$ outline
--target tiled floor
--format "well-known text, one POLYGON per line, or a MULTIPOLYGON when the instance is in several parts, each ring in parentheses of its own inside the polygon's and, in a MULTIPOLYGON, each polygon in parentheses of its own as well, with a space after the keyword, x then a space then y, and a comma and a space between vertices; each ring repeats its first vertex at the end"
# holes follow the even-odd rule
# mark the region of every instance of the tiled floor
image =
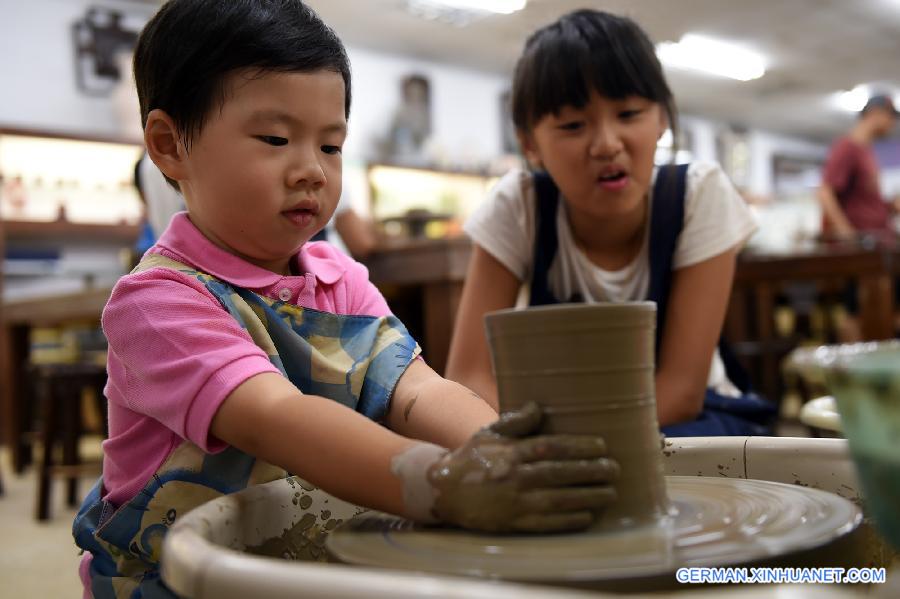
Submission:
MULTIPOLYGON (((77 570, 81 558, 71 535, 71 526, 76 510, 65 506, 64 483, 60 480, 54 485, 51 506, 51 520, 40 523, 34 519, 35 478, 33 468, 20 477, 11 473, 7 452, 0 447, 0 465, 2 469, 5 492, 0 498, 0 581, 0 599, 76 599, 82 596, 77 570)), ((94 480, 84 478, 79 487, 79 492, 86 494, 94 480)))

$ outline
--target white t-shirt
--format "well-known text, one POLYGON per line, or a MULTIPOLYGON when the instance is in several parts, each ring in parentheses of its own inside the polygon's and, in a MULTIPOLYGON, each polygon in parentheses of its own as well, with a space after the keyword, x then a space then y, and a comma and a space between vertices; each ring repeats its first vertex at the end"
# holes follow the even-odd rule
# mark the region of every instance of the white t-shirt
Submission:
MULTIPOLYGON (((684 223, 676 245, 673 261, 674 270, 697 264, 745 243, 757 227, 751 212, 717 163, 697 162, 690 165, 687 172, 684 223)), ((536 196, 531 173, 516 168, 504 176, 466 222, 464 229, 471 239, 500 262, 525 285, 531 280, 534 242, 536 235, 535 212, 536 196)), ((565 201, 560 201, 557 216, 558 249, 548 273, 548 284, 555 297, 568 298, 577 293, 587 302, 620 302, 645 300, 649 289, 649 215, 643 244, 634 260, 620 270, 610 271, 593 264, 577 246, 567 219, 565 201)), ((740 394, 727 379, 720 356, 715 352, 711 366, 708 385, 724 395, 740 394)), ((649 194, 649 211, 653 205, 652 193, 656 175, 654 171, 649 194)))

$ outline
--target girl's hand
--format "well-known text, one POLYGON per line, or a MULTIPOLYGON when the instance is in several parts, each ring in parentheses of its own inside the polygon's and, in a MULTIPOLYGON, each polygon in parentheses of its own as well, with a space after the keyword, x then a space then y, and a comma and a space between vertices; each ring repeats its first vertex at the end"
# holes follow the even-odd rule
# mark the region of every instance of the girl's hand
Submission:
POLYGON ((404 497, 411 512, 419 512, 429 503, 428 512, 432 519, 470 529, 493 532, 550 532, 576 530, 589 526, 603 509, 615 500, 615 491, 609 483, 618 475, 618 463, 606 458, 605 442, 599 437, 563 435, 536 436, 542 417, 541 409, 532 402, 517 412, 505 414, 494 424, 478 432, 464 445, 455 451, 436 453, 416 447, 395 459, 394 470, 404 481, 404 497), (421 475, 430 492, 425 492, 421 475), (428 454, 434 459, 426 466, 428 454))

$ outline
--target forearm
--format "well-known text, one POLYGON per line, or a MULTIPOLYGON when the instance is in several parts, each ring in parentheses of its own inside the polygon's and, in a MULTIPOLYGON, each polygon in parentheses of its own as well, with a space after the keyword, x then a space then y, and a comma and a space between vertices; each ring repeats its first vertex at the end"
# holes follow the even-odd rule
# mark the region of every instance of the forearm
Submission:
POLYGON ((491 367, 491 358, 484 328, 484 316, 490 312, 515 306, 521 282, 500 262, 476 243, 474 247, 456 319, 446 367, 446 378, 456 381, 477 393, 495 411, 499 411, 497 386, 491 367))
POLYGON ((499 413, 499 398, 496 381, 490 368, 481 370, 474 369, 467 371, 452 370, 448 367, 447 378, 454 381, 458 381, 461 385, 470 390, 483 400, 493 411, 499 413))
POLYGON ((676 373, 660 370, 655 376, 657 415, 660 426, 666 426, 696 419, 702 409, 706 386, 706 381, 698 377, 683 373, 679 377, 676 373))
POLYGON ((374 250, 378 242, 374 227, 371 223, 357 215, 354 211, 349 210, 335 216, 335 226, 344 243, 352 256, 358 260, 365 260, 374 250))
POLYGON ((830 188, 824 186, 819 188, 818 193, 818 198, 827 222, 833 227, 838 234, 851 234, 855 232, 855 229, 846 217, 834 193, 830 188))
POLYGON ((496 420, 497 414, 474 392, 460 384, 440 377, 421 361, 415 361, 410 367, 398 386, 387 417, 387 425, 394 431, 406 437, 419 439, 453 449, 463 444, 478 430, 496 420))
POLYGON ((661 426, 694 420, 702 409, 712 361, 721 333, 735 268, 737 247, 700 263, 675 271, 667 308, 667 315, 660 348, 655 379, 658 419, 661 426))
MULTIPOLYGON (((216 414, 211 429, 215 436, 257 458, 279 466, 334 495, 356 504, 406 516, 401 482, 391 471, 391 463, 394 457, 410 448, 416 442, 400 436, 342 405, 323 397, 299 394, 276 384, 276 390, 257 387, 260 392, 252 392, 252 386, 229 396, 216 414)), ((266 374, 249 380, 273 377, 284 378, 276 374, 266 374)))

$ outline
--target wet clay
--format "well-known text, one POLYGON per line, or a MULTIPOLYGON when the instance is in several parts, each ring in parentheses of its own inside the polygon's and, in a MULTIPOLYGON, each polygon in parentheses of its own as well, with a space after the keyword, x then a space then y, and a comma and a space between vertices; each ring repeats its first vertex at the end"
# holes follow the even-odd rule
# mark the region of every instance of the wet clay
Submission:
POLYGON ((324 546, 328 533, 342 521, 336 520, 330 520, 326 522, 320 522, 314 514, 306 513, 293 527, 285 530, 282 536, 269 539, 258 545, 246 547, 245 551, 251 554, 269 557, 274 557, 291 560, 314 561, 329 561, 327 552, 324 546))
POLYGON ((595 525, 597 529, 619 529, 656 523, 666 517, 669 509, 663 472, 654 390, 654 359, 655 304, 648 302, 618 304, 571 304, 495 312, 486 316, 486 327, 498 389, 501 412, 517 409, 529 401, 536 401, 544 410, 543 433, 556 434, 598 435, 605 440, 610 457, 618 462, 621 472, 614 484, 619 499, 602 513, 595 525))
POLYGON ((606 445, 597 438, 569 436, 556 438, 530 436, 541 426, 541 410, 535 403, 530 403, 520 410, 506 413, 498 422, 474 435, 464 446, 443 456, 429 472, 429 480, 436 492, 434 511, 441 521, 472 530, 492 532, 558 532, 584 529, 592 523, 594 513, 609 505, 616 496, 608 482, 618 474, 617 464, 605 459, 606 445))
POLYGON ((243 547, 243 551, 255 555, 291 560, 328 562, 333 560, 325 549, 325 542, 329 534, 348 517, 361 514, 364 510, 333 498, 306 482, 296 477, 292 477, 285 480, 291 487, 290 499, 295 517, 299 519, 289 528, 285 528, 281 535, 273 537, 254 545, 243 547), (334 505, 337 509, 337 514, 325 505, 334 505))

